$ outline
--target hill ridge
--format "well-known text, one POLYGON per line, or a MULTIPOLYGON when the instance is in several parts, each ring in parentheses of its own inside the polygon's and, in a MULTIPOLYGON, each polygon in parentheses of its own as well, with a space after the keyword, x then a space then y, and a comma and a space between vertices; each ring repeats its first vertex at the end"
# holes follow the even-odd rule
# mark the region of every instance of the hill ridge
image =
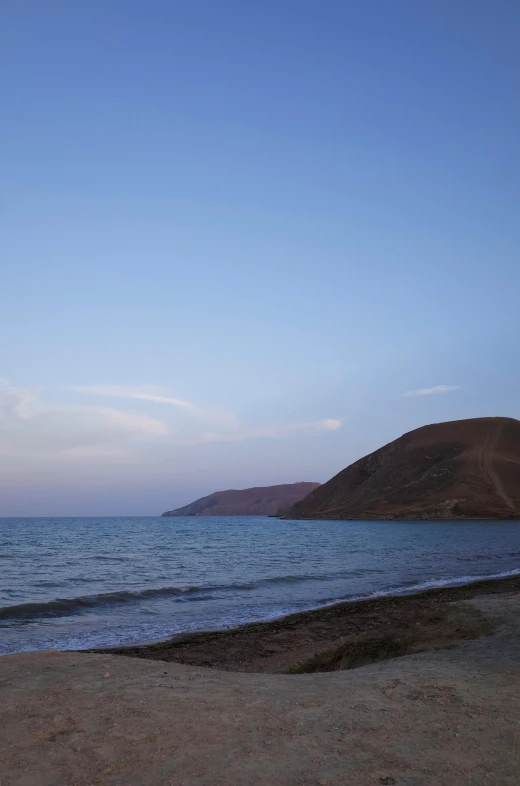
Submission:
POLYGON ((520 518, 520 421, 503 417, 463 419, 427 425, 406 433, 350 465, 282 514, 283 518, 387 519, 520 518))
POLYGON ((230 489, 213 493, 200 498, 185 506, 163 513, 162 516, 197 516, 206 515, 210 516, 231 515, 270 515, 275 516, 282 510, 293 505, 318 486, 318 483, 301 481, 295 483, 270 486, 257 486, 245 489, 230 489))

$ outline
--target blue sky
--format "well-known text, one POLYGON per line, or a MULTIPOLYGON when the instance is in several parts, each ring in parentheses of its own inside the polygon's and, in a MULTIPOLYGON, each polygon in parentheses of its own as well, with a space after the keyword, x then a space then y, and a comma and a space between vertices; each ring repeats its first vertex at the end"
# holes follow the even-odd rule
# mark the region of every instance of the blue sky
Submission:
POLYGON ((432 421, 490 415, 520 416, 519 316, 519 64, 520 5, 514 0, 376 0, 364 3, 341 0, 189 0, 96 0, 80 3, 5 0, 0 11, 0 45, 4 119, 0 127, 4 185, 1 204, 2 302, 0 317, 0 515, 79 515, 154 514, 220 488, 326 479, 357 458, 406 431, 432 421))

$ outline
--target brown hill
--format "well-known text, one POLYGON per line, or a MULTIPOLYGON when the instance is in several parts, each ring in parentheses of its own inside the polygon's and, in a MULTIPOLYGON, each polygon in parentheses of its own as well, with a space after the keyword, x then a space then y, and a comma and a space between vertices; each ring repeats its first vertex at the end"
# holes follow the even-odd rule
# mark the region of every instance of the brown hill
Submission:
POLYGON ((285 512, 283 518, 372 519, 429 519, 484 518, 495 519, 520 518, 520 421, 508 418, 479 418, 429 425, 412 431, 349 466, 285 512))
POLYGON ((213 493, 181 508, 165 512, 162 516, 188 516, 253 515, 275 515, 297 502, 320 484, 312 482, 299 482, 297 483, 263 487, 256 487, 243 490, 230 490, 213 493))

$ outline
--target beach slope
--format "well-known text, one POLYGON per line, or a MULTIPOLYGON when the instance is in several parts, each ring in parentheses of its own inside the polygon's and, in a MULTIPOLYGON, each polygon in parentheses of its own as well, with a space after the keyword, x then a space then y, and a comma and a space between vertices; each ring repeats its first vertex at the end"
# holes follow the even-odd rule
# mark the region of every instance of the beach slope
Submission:
POLYGON ((47 652, 6 656, 0 659, 0 780, 3 786, 50 786, 56 784, 131 786, 318 786, 397 784, 401 786, 443 786, 485 784, 517 786, 520 763, 518 732, 520 721, 520 658, 519 591, 506 582, 503 591, 479 592, 454 605, 467 606, 491 624, 493 631, 450 648, 395 658, 357 668, 326 673, 287 674, 241 673, 109 654, 47 652))

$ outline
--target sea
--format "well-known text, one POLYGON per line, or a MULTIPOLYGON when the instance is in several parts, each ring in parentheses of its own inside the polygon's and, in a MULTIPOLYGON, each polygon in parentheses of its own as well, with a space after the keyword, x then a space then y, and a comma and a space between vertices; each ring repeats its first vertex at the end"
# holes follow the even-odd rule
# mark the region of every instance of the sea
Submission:
POLYGON ((415 592, 428 588, 461 585, 481 578, 511 576, 520 573, 520 522, 467 521, 406 522, 362 521, 299 521, 254 516, 248 517, 184 517, 22 518, 0 519, 0 654, 55 648, 65 650, 153 642, 184 632, 227 628, 251 621, 268 620, 294 612, 319 608, 336 602, 415 592))

